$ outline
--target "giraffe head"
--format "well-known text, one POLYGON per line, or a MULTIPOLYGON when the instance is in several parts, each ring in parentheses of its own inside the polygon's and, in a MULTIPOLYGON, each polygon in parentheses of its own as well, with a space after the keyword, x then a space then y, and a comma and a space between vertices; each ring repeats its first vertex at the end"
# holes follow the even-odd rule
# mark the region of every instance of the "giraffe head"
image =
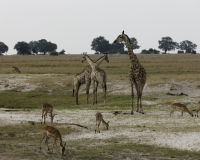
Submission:
POLYGON ((124 35, 124 31, 123 30, 122 34, 121 34, 117 37, 113 43, 123 42, 127 42, 126 41, 128 37, 129 40, 130 41, 129 37, 125 34, 124 35))
POLYGON ((82 60, 82 64, 85 60, 86 61, 87 52, 83 52, 82 60))
POLYGON ((104 60, 108 62, 109 64, 109 60, 107 54, 107 53, 104 53, 104 60))

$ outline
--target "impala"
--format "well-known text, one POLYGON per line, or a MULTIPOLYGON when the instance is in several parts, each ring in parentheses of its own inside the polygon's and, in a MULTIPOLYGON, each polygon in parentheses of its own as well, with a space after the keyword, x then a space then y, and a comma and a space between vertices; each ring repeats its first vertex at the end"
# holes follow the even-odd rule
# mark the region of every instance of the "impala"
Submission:
POLYGON ((12 70, 12 72, 21 73, 21 71, 17 68, 19 67, 14 67, 13 65, 12 70))
POLYGON ((95 115, 96 119, 96 124, 95 133, 95 135, 97 131, 97 133, 101 133, 100 132, 99 126, 101 122, 105 125, 107 130, 108 130, 109 124, 109 122, 105 122, 103 118, 103 115, 99 112, 98 111, 95 115))
POLYGON ((53 108, 50 104, 46 103, 44 103, 42 109, 42 123, 44 118, 44 123, 45 125, 47 114, 48 112, 51 119, 51 123, 53 123, 53 121, 55 114, 53 114, 53 108))
POLYGON ((60 130, 58 130, 52 126, 44 126, 41 130, 42 134, 42 138, 40 142, 40 151, 42 147, 42 142, 44 139, 45 138, 46 138, 45 142, 47 145, 49 152, 50 150, 48 145, 48 141, 50 137, 54 138, 53 148, 52 147, 52 152, 53 154, 53 149, 55 145, 56 145, 56 149, 57 148, 56 139, 57 141, 57 138, 60 143, 61 150, 60 150, 62 155, 64 155, 66 143, 64 145, 63 143, 61 135, 59 131, 60 130))
POLYGON ((170 117, 174 112, 175 111, 181 111, 181 116, 183 116, 183 112, 188 112, 191 116, 192 118, 193 116, 193 115, 184 104, 178 103, 173 103, 172 105, 171 103, 171 108, 170 117))
POLYGON ((200 110, 200 100, 198 103, 198 107, 195 109, 191 111, 195 111, 197 113, 194 115, 198 117, 198 113, 200 110))

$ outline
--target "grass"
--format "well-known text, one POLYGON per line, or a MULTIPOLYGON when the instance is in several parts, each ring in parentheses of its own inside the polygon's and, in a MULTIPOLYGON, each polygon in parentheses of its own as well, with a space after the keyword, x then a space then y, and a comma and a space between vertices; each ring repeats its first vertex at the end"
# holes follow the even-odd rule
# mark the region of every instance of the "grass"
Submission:
MULTIPOLYGON (((129 93, 121 94, 114 94, 108 91, 106 104, 103 104, 103 95, 101 89, 98 95, 98 99, 99 105, 92 106, 92 93, 89 99, 90 104, 85 105, 86 97, 83 85, 81 88, 81 93, 79 96, 79 101, 80 105, 75 105, 75 100, 72 96, 72 83, 74 75, 81 72, 84 67, 88 65, 87 62, 81 63, 82 55, 46 56, 20 56, 0 56, 0 76, 3 80, 7 75, 14 79, 20 78, 21 75, 29 77, 26 81, 28 84, 38 85, 38 88, 27 92, 21 92, 26 86, 17 85, 10 90, 0 92, 0 108, 6 108, 17 109, 21 111, 36 111, 41 110, 42 104, 46 102, 50 103, 57 110, 89 110, 109 112, 116 111, 130 112, 131 101, 131 97, 129 93), (21 70, 22 74, 14 74, 10 71, 12 66, 16 66, 21 70)), ((160 146, 135 143, 131 140, 127 140, 127 137, 121 137, 106 139, 87 139, 71 140, 67 142, 67 152, 65 156, 61 156, 58 154, 53 154, 46 151, 46 147, 44 144, 44 151, 40 152, 38 148, 39 144, 41 124, 32 125, 26 123, 11 125, 4 125, 0 126, 0 159, 129 159, 199 159, 199 152, 174 149, 160 146)), ((180 82, 188 82, 188 84, 196 84, 198 89, 200 85, 200 55, 182 54, 184 55, 137 55, 138 59, 147 71, 147 85, 153 87, 162 84, 170 84, 180 82)), ((146 114, 143 118, 148 121, 153 119, 154 125, 150 126, 145 124, 147 130, 154 130, 157 132, 165 131, 166 133, 195 132, 199 130, 194 125, 190 126, 181 127, 181 122, 178 116, 173 117, 174 122, 170 121, 174 125, 170 127, 159 120, 166 120, 167 115, 162 113, 169 113, 170 104, 175 101, 183 102, 190 107, 195 107, 195 103, 200 97, 185 97, 169 96, 164 92, 153 91, 142 94, 144 103, 143 107, 146 114), (160 115, 153 113, 161 112, 160 115)), ((108 76, 108 87, 114 87, 119 83, 128 84, 128 73, 130 62, 128 55, 109 55, 110 63, 102 62, 100 67, 105 70, 108 76)), ((73 134, 80 134, 80 131, 63 124, 56 123, 55 125, 64 135, 73 134)), ((138 128, 136 123, 134 126, 125 125, 112 127, 117 131, 121 127, 133 129, 139 132, 142 128, 138 128)), ((199 119, 189 119, 184 119, 187 124, 197 124, 199 119)), ((136 114, 132 117, 135 124, 141 116, 136 114)), ((101 55, 90 55, 93 60, 97 59, 101 55)), ((3 82, 0 85, 9 85, 9 82, 3 82)))
MULTIPOLYGON (((18 124, 20 125, 9 126, 1 126, 0 137, 0 147, 1 145, 0 154, 0 158, 3 159, 50 159, 124 159, 128 158, 133 159, 179 159, 199 159, 200 153, 198 152, 172 149, 168 148, 142 144, 132 143, 130 139, 128 143, 126 137, 114 138, 106 140, 100 139, 87 139, 68 141, 67 144, 67 151, 64 157, 58 154, 53 154, 47 151, 45 144, 43 144, 42 152, 39 149, 39 142, 41 137, 40 132, 41 124, 32 125, 28 124, 18 124)), ((69 134, 75 132, 75 130, 65 126, 57 124, 53 125, 59 127, 62 134, 69 134)), ((50 146, 52 145, 52 141, 50 138, 50 146)))

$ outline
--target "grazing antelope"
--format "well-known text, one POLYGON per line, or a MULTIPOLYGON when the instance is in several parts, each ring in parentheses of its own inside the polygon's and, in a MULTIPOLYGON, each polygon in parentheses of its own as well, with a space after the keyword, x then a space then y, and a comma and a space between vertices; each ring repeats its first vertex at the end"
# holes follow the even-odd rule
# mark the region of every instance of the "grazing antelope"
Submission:
POLYGON ((170 117, 174 112, 175 111, 181 111, 181 116, 183 116, 183 112, 188 112, 191 116, 192 118, 193 116, 193 115, 184 104, 178 103, 173 103, 172 105, 171 103, 171 108, 170 117))
POLYGON ((47 114, 48 112, 51 119, 51 123, 53 123, 53 121, 55 114, 53 114, 53 108, 50 104, 46 103, 44 103, 42 109, 42 123, 44 118, 44 123, 45 125, 47 114))
POLYGON ((14 67, 13 65, 12 70, 12 72, 21 73, 21 71, 17 68, 19 67, 14 67))
POLYGON ((200 100, 198 103, 198 107, 195 109, 191 111, 195 111, 196 112, 195 116, 198 117, 198 113, 200 110, 200 100))
POLYGON ((108 130, 109 124, 109 122, 105 122, 103 118, 103 115, 99 112, 98 111, 95 115, 96 119, 96 122, 95 135, 97 131, 97 134, 99 132, 100 134, 100 131, 99 126, 101 122, 105 125, 107 130, 108 130))
POLYGON ((44 126, 41 130, 42 134, 42 138, 40 142, 40 151, 42 147, 42 142, 45 137, 46 137, 45 144, 46 142, 49 152, 50 150, 48 145, 48 141, 50 137, 54 138, 54 141, 52 151, 53 152, 54 145, 56 145, 56 149, 57 147, 56 140, 58 139, 60 143, 61 151, 62 155, 64 155, 66 143, 63 145, 62 138, 60 133, 59 130, 58 130, 52 126, 44 126))

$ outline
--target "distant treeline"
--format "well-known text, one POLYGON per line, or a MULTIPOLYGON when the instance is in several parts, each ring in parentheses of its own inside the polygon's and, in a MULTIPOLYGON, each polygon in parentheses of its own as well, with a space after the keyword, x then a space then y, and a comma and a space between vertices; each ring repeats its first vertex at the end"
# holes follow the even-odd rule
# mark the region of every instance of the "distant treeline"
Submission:
MULTIPOLYGON (((17 54, 27 55, 36 54, 34 55, 41 54, 45 55, 47 54, 54 55, 65 54, 65 50, 63 49, 59 52, 55 51, 57 50, 57 44, 50 42, 49 43, 46 39, 42 39, 37 41, 32 41, 28 43, 23 41, 21 42, 17 42, 14 47, 15 50, 16 48, 17 54)), ((196 49, 197 45, 192 42, 188 40, 183 41, 179 43, 173 41, 171 37, 162 37, 158 42, 158 47, 161 51, 152 48, 148 49, 143 49, 140 54, 160 54, 162 50, 163 54, 165 54, 169 51, 173 50, 178 49, 178 54, 187 53, 191 53, 196 54, 196 49)), ((110 44, 108 40, 106 40, 103 36, 99 36, 99 37, 93 39, 91 45, 91 49, 95 51, 95 54, 99 54, 107 52, 113 54, 118 53, 123 54, 127 54, 124 43, 112 43, 110 44)), ((133 37, 134 38, 130 38, 133 50, 138 49, 142 46, 137 45, 139 44, 138 43, 137 39, 133 37)), ((0 55, 1 55, 9 50, 8 46, 2 42, 0 42, 0 55)))

